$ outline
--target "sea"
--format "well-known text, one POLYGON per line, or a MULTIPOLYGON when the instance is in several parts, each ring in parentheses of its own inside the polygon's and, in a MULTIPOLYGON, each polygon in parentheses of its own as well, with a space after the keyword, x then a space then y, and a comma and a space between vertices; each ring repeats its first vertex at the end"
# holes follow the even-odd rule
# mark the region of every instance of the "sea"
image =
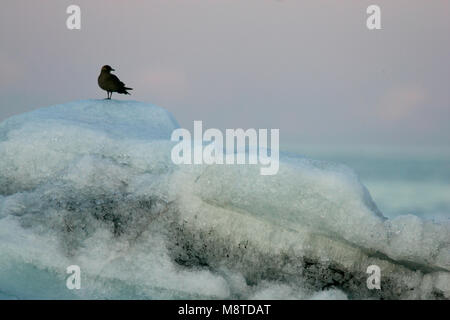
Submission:
POLYGON ((362 145, 314 145, 290 143, 280 145, 283 151, 299 154, 309 158, 345 164, 356 172, 362 182, 368 189, 374 201, 385 217, 392 218, 407 214, 415 215, 428 220, 432 220, 437 222, 450 221, 450 146, 418 146, 362 145))

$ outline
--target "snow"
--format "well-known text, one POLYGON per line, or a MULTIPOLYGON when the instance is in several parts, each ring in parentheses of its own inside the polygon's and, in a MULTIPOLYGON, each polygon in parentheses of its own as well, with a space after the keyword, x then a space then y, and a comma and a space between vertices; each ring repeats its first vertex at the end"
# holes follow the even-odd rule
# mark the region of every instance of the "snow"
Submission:
POLYGON ((273 176, 260 176, 258 167, 247 165, 175 165, 171 160, 171 134, 179 125, 168 111, 153 105, 134 101, 84 100, 45 108, 9 118, 0 125, 0 296, 11 298, 270 298, 316 299, 375 298, 434 298, 438 295, 450 298, 450 225, 424 221, 415 216, 401 216, 392 220, 384 218, 372 200, 369 192, 350 168, 341 165, 281 154, 279 173, 273 176), (65 288, 66 266, 78 264, 83 272, 82 290, 72 291, 65 288), (382 292, 369 291, 365 286, 367 265, 378 264, 382 271, 382 292))

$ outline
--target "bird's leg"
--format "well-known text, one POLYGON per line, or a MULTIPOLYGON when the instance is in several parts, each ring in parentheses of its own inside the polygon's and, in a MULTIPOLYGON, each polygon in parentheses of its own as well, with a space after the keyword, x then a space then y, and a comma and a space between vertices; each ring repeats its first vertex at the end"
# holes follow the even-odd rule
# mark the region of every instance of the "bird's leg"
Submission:
POLYGON ((112 96, 113 92, 111 92, 110 97, 111 100, 112 96))

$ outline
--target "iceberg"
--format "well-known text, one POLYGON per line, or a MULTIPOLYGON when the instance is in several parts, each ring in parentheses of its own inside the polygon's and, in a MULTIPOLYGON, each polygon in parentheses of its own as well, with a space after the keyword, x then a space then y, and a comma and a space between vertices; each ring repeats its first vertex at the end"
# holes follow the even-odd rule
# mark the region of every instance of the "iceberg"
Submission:
POLYGON ((369 192, 350 168, 342 165, 309 159, 290 154, 281 154, 278 174, 271 176, 260 175, 258 167, 247 165, 176 165, 171 160, 171 133, 180 126, 168 111, 151 104, 134 101, 84 100, 43 108, 9 118, 0 124, 0 299, 246 299, 450 299, 450 224, 426 221, 412 215, 388 219, 379 211, 369 192), (66 288, 66 267, 78 264, 82 275, 80 291, 66 288), (381 290, 368 289, 367 267, 377 265, 381 272, 381 290))

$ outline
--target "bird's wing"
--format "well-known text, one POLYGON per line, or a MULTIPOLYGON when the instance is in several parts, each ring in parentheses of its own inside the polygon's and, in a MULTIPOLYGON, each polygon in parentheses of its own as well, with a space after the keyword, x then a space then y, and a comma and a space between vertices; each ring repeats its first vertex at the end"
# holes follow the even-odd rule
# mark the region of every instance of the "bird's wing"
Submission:
POLYGON ((112 74, 111 75, 112 82, 113 80, 114 82, 123 86, 125 85, 124 83, 120 81, 118 77, 112 74))

